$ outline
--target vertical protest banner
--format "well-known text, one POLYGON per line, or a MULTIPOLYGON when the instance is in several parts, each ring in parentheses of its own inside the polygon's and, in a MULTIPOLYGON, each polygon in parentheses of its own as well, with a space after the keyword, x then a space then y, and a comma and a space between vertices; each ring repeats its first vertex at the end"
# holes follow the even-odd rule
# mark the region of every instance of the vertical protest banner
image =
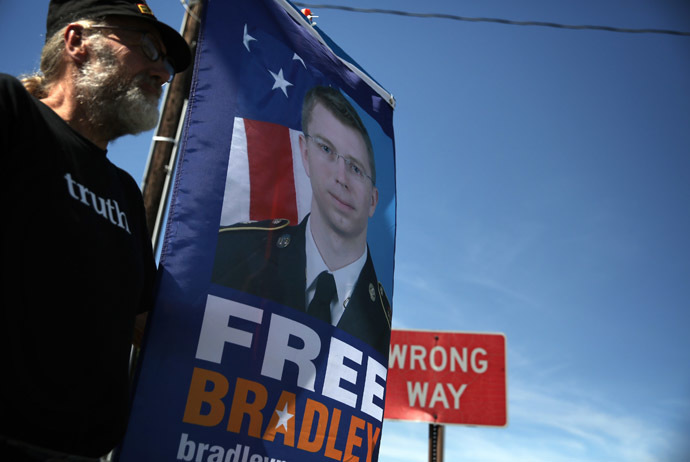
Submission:
POLYGON ((377 460, 383 421, 392 307, 396 198, 391 96, 359 68, 333 53, 336 46, 285 0, 240 0, 231 2, 209 0, 204 9, 188 109, 159 268, 159 288, 142 351, 127 434, 117 457, 122 461, 183 460, 188 461, 244 461, 377 460))

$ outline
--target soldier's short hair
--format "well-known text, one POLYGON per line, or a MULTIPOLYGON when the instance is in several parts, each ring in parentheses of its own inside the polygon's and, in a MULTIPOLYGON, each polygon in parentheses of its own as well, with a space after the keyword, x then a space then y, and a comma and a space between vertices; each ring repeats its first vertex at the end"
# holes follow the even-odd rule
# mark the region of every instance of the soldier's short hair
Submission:
POLYGON ((367 130, 356 110, 338 89, 332 87, 322 86, 314 86, 306 94, 303 102, 302 111, 302 129, 304 133, 308 134, 308 128, 314 106, 318 103, 323 104, 341 123, 354 129, 361 134, 366 146, 370 166, 372 183, 376 185, 376 170, 372 143, 367 130))

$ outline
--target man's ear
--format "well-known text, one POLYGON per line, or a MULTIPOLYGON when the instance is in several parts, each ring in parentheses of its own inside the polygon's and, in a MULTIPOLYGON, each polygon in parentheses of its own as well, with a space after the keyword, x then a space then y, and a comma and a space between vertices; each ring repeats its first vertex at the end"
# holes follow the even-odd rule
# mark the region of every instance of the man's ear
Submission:
POLYGON ((83 32, 84 26, 77 23, 73 23, 68 26, 65 31, 64 37, 66 54, 79 66, 85 63, 88 57, 88 52, 83 37, 83 32))
POLYGON ((299 146, 301 155, 302 163, 306 173, 307 177, 310 177, 309 166, 307 156, 308 156, 307 151, 307 140, 305 134, 299 134, 299 146))
POLYGON ((371 201, 369 213, 369 217, 371 218, 375 212, 376 207, 378 203, 379 195, 378 188, 375 186, 373 186, 372 191, 371 201))

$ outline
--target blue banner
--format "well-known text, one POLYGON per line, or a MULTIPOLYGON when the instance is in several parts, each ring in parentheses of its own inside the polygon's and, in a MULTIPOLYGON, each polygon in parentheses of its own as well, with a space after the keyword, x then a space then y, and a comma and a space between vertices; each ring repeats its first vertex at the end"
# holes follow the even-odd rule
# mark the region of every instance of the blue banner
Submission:
POLYGON ((335 55, 328 43, 288 2, 269 0, 207 1, 199 42, 183 138, 159 268, 160 285, 141 355, 128 431, 118 456, 121 461, 177 460, 219 462, 377 460, 382 430, 392 309, 395 230, 395 162, 391 99, 364 72, 335 55))

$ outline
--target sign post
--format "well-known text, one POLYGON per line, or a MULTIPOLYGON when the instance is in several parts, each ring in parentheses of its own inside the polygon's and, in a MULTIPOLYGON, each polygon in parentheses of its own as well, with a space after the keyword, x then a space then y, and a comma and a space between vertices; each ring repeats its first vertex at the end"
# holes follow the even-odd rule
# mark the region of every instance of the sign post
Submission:
POLYGON ((430 461, 443 461, 443 424, 503 427, 507 425, 506 340, 504 334, 497 334, 393 330, 391 338, 385 412, 386 419, 429 422, 430 461))
POLYGON ((429 462, 443 462, 444 456, 444 432, 445 428, 443 425, 433 424, 429 424, 429 462))

